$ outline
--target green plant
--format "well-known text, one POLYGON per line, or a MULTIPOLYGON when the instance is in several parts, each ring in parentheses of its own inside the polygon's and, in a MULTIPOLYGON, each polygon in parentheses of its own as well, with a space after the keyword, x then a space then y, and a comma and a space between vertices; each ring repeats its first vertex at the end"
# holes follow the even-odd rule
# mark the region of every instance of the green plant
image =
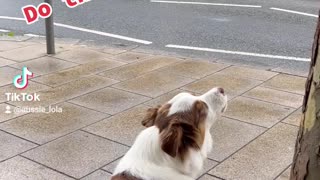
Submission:
POLYGON ((7 34, 9 37, 13 37, 14 36, 14 32, 10 32, 7 34))

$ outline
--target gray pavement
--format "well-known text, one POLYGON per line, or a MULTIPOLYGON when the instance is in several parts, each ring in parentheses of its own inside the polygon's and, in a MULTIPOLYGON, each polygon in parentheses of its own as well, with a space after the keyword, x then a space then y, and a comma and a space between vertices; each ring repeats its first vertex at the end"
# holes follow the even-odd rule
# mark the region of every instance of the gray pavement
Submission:
POLYGON ((216 86, 223 87, 229 98, 227 111, 216 123, 211 130, 213 137, 213 150, 208 156, 199 180, 222 180, 226 179, 253 180, 288 180, 288 169, 292 162, 294 147, 299 125, 306 78, 249 67, 239 66, 205 60, 196 60, 163 54, 139 53, 135 51, 137 47, 115 48, 106 46, 80 46, 76 40, 57 40, 57 54, 52 56, 45 55, 44 39, 21 37, 7 37, 1 36, 0 42, 0 180, 69 180, 73 179, 90 180, 105 180, 113 171, 119 160, 131 146, 139 132, 145 128, 140 124, 147 109, 164 103, 180 92, 191 92, 195 94, 201 94, 216 86), (27 66, 34 75, 29 81, 29 86, 23 91, 12 86, 12 78, 21 73, 22 66, 27 66), (40 101, 31 102, 11 101, 5 98, 5 93, 19 93, 23 92, 40 94, 40 101), (62 108, 55 113, 43 113, 19 112, 20 107, 32 108, 47 107, 62 108), (5 113, 9 106, 12 113, 5 113))

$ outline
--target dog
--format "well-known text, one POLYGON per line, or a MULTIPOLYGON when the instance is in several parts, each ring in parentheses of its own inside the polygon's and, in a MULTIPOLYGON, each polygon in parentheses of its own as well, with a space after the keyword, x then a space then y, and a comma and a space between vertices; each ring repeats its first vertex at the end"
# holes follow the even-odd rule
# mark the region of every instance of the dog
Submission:
POLYGON ((227 96, 222 88, 214 88, 200 96, 196 96, 189 93, 180 93, 164 104, 147 110, 147 114, 142 121, 142 125, 146 127, 137 137, 133 145, 120 161, 112 175, 111 180, 193 180, 199 176, 208 153, 212 150, 213 141, 210 133, 210 129, 214 123, 227 108, 227 96))

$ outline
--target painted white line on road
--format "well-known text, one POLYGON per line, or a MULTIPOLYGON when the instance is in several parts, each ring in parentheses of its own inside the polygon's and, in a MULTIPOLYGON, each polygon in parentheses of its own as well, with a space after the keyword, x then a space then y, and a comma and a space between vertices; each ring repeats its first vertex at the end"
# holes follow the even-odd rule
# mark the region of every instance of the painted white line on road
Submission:
POLYGON ((34 34, 24 34, 24 36, 35 37, 46 37, 44 36, 34 34))
POLYGON ((297 11, 290 10, 278 8, 276 8, 273 7, 269 9, 274 10, 281 11, 285 12, 297 14, 307 16, 314 17, 318 18, 318 15, 306 13, 297 11))
MULTIPOLYGON (((110 37, 118 39, 120 39, 133 42, 144 44, 152 44, 152 42, 138 39, 124 36, 120 35, 113 34, 99 31, 73 26, 60 23, 54 23, 55 26, 61 27, 65 28, 79 31, 84 32, 95 34, 103 36, 110 37)), ((23 18, 14 17, 4 16, 0 16, 0 19, 13 20, 25 21, 25 19, 23 18)))
POLYGON ((10 32, 9 30, 8 30, 0 29, 0 32, 5 32, 3 33, 10 32))
POLYGON ((130 41, 143 44, 152 44, 152 42, 138 39, 133 38, 119 35, 104 32, 88 29, 74 26, 58 23, 54 23, 55 26, 62 27, 79 31, 86 32, 99 35, 115 38, 124 40, 129 41, 130 41))
POLYGON ((293 57, 276 55, 264 54, 255 53, 236 51, 231 51, 218 49, 204 48, 188 46, 184 46, 178 45, 169 44, 169 45, 164 46, 170 48, 182 49, 191 50, 202 51, 219 53, 228 54, 240 55, 249 56, 266 58, 277 59, 291 60, 298 61, 303 61, 308 62, 312 60, 308 58, 293 57))
POLYGON ((14 17, 4 16, 0 16, 0 19, 15 20, 24 21, 26 20, 23 18, 14 17))
POLYGON ((242 7, 257 8, 261 8, 262 6, 257 5, 253 5, 237 4, 232 4, 218 3, 214 3, 198 2, 194 2, 178 1, 166 1, 156 0, 152 0, 149 2, 161 3, 178 4, 185 4, 200 5, 204 5, 221 6, 238 7, 242 7))

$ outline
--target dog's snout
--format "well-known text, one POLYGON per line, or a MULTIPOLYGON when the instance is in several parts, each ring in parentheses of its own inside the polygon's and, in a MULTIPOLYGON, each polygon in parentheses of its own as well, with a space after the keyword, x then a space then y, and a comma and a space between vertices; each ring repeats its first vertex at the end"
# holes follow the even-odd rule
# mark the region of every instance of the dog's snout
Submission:
POLYGON ((218 88, 218 92, 219 92, 224 95, 225 92, 223 88, 218 88))

